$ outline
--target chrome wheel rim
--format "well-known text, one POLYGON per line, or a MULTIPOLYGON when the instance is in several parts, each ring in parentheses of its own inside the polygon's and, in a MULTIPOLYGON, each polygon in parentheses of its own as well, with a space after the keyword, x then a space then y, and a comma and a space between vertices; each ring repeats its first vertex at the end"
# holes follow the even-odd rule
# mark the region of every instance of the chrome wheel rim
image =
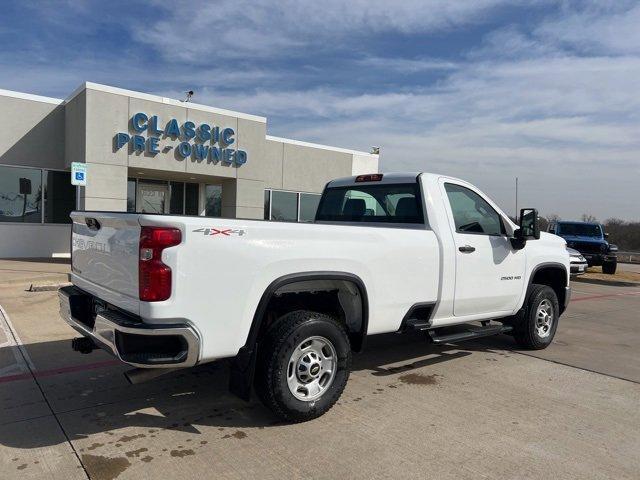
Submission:
POLYGON ((553 304, 547 299, 543 299, 538 306, 536 314, 536 331, 537 335, 541 338, 546 338, 551 334, 551 330, 553 325, 554 315, 553 304))
POLYGON ((290 392, 299 400, 309 402, 320 398, 328 389, 334 381, 337 365, 337 356, 335 348, 328 339, 315 335, 304 340, 294 349, 287 366, 287 381, 290 392))

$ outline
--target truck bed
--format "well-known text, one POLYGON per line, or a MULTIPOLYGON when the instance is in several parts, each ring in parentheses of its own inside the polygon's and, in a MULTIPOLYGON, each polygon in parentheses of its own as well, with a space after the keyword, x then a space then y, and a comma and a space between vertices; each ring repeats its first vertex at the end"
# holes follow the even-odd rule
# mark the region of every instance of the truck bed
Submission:
POLYGON ((404 314, 417 302, 436 302, 439 275, 425 272, 439 272, 439 247, 434 232, 422 226, 416 228, 372 227, 344 225, 296 223, 183 216, 96 212, 73 212, 72 281, 77 287, 139 317, 143 322, 190 325, 199 333, 202 343, 200 355, 202 360, 234 356, 244 343, 261 296, 275 279, 300 272, 347 272, 360 278, 367 287, 369 302, 369 334, 397 331, 404 314), (146 226, 178 228, 182 234, 181 244, 163 250, 162 261, 173 270, 172 294, 167 301, 145 302, 138 299, 138 257, 140 230, 146 226))

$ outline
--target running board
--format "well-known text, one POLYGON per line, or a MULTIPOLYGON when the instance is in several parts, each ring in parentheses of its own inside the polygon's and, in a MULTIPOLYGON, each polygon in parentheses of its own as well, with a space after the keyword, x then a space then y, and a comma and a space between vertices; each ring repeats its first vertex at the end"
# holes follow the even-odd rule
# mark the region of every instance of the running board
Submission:
POLYGON ((438 329, 428 330, 426 332, 429 336, 434 344, 452 343, 480 338, 499 334, 511 332, 514 327, 507 325, 495 325, 479 326, 469 325, 471 326, 466 326, 464 330, 451 333, 438 333, 438 329))

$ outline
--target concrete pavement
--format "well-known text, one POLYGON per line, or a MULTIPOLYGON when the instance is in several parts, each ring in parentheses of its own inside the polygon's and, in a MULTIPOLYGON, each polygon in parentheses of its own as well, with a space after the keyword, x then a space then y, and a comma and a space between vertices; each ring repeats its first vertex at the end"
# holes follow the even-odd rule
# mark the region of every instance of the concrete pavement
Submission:
MULTIPOLYGON (((213 478, 218 479, 269 478, 470 478, 599 478, 636 479, 640 468, 640 357, 637 352, 640 288, 574 282, 574 301, 562 319, 554 345, 541 352, 519 352, 510 337, 496 337, 477 342, 439 347, 427 344, 421 335, 384 335, 371 338, 366 353, 355 357, 354 370, 339 404, 319 420, 299 425, 279 424, 259 402, 245 403, 228 394, 226 364, 205 365, 142 385, 129 386, 122 375, 126 368, 101 351, 85 356, 70 351, 69 340, 75 334, 58 318, 56 292, 26 293, 24 280, 0 283, 0 302, 9 318, 0 318, 0 478, 213 478)), ((0 267, 2 280, 12 276, 0 267)), ((27 273, 13 272, 15 277, 27 278, 27 273)))
POLYGON ((618 266, 621 270, 631 272, 640 273, 640 264, 619 263, 618 266))

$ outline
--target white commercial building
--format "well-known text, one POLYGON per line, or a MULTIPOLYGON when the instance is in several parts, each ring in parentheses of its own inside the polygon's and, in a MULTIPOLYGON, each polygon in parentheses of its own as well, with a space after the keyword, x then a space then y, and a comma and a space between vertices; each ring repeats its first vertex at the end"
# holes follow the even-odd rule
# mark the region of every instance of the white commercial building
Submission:
POLYGON ((85 83, 64 100, 0 90, 0 258, 25 257, 49 257, 69 252, 69 212, 74 209, 121 211, 297 221, 312 221, 320 194, 327 181, 334 178, 378 171, 378 155, 268 136, 266 118, 92 83, 85 83), (70 168, 72 162, 86 163, 86 187, 72 187, 70 168))

